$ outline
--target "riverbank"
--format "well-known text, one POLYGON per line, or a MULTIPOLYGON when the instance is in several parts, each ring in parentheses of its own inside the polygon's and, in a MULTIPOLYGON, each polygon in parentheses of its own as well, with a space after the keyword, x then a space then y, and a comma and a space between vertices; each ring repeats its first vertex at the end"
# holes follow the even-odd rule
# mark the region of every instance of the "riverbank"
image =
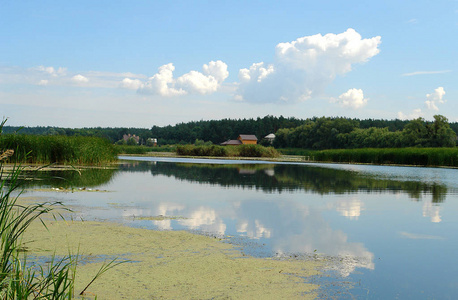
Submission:
POLYGON ((110 222, 53 221, 47 220, 47 229, 37 221, 27 231, 24 238, 29 252, 29 256, 50 257, 53 253, 58 256, 73 253, 80 253, 80 263, 77 269, 76 290, 78 294, 96 273, 105 260, 116 258, 129 261, 109 270, 91 285, 85 296, 92 298, 96 295, 100 299, 220 299, 234 298, 265 299, 291 299, 295 298, 308 299, 316 298, 319 285, 307 283, 307 278, 318 274, 322 263, 317 261, 257 258, 245 256, 240 250, 218 238, 198 235, 183 231, 157 231, 128 227, 110 222))
MULTIPOLYGON (((401 166, 416 167, 430 167, 449 168, 454 169, 458 168, 457 166, 445 165, 426 165, 411 163, 413 164, 399 163, 394 163, 391 161, 386 161, 385 163, 367 162, 363 162, 352 159, 343 160, 339 155, 336 160, 329 157, 323 160, 318 160, 318 156, 310 155, 282 155, 276 158, 267 158, 245 157, 224 157, 202 156, 183 156, 170 152, 151 152, 144 154, 123 154, 119 156, 140 157, 153 157, 176 158, 203 159, 235 160, 245 161, 243 160, 258 161, 280 162, 303 163, 321 163, 344 164, 367 165, 401 166)), ((458 159, 458 148, 457 150, 456 159, 458 159)))
POLYGON ((120 154, 120 156, 139 157, 151 157, 180 158, 203 159, 209 159, 232 160, 247 160, 281 162, 312 162, 309 157, 302 156, 298 155, 282 155, 279 157, 274 158, 264 157, 241 157, 237 156, 231 157, 209 156, 188 156, 178 155, 172 152, 151 152, 143 154, 120 154))

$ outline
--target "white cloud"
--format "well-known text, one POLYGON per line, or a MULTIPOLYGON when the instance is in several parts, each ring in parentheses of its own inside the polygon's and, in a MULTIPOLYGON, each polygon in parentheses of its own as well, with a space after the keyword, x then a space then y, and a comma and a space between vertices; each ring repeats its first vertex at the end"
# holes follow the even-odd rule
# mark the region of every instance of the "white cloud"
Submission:
POLYGON ((155 94, 167 97, 177 96, 189 94, 210 94, 215 92, 220 88, 222 83, 228 76, 227 65, 223 62, 219 60, 217 61, 213 61, 203 65, 203 73, 196 71, 191 71, 175 79, 172 72, 176 69, 172 63, 161 66, 156 74, 151 77, 145 82, 135 79, 126 78, 120 83, 120 87, 131 89, 137 89, 139 92, 155 94))
POLYGON ((175 68, 172 63, 170 63, 160 67, 158 73, 148 79, 148 81, 141 86, 139 91, 147 93, 158 94, 162 96, 173 96, 185 94, 184 91, 173 88, 174 82, 173 76, 173 72, 175 68))
POLYGON ((53 67, 52 66, 48 67, 43 66, 39 66, 35 68, 35 69, 41 72, 43 72, 50 75, 54 77, 58 76, 62 76, 66 74, 67 69, 62 67, 60 67, 56 69, 53 67))
POLYGON ((442 240, 445 238, 441 236, 428 235, 424 234, 420 234, 405 232, 399 232, 400 235, 405 238, 419 240, 417 239, 430 240, 442 240))
POLYGON ((177 79, 176 85, 179 89, 190 93, 203 94, 209 94, 217 91, 218 85, 218 81, 212 76, 206 76, 200 72, 194 71, 190 71, 189 73, 185 74, 177 79))
POLYGON ((222 83, 229 75, 229 73, 227 70, 227 65, 223 62, 219 60, 217 61, 210 61, 208 65, 206 64, 203 65, 203 73, 209 76, 211 76, 215 78, 218 82, 218 83, 222 83))
POLYGON ((49 80, 40 80, 38 83, 38 85, 45 86, 49 83, 49 80))
POLYGON ((380 35, 369 39, 362 39, 360 34, 350 28, 345 33, 307 36, 288 43, 281 43, 276 46, 275 57, 275 62, 271 64, 266 64, 262 62, 254 64, 248 69, 240 69, 239 74, 240 83, 235 98, 251 102, 291 102, 305 100, 323 92, 325 87, 333 81, 337 75, 342 75, 352 70, 352 65, 356 63, 362 63, 379 53, 378 47, 381 41, 380 35))
POLYGON ((359 89, 353 88, 351 89, 350 89, 346 92, 340 95, 338 99, 337 99, 333 101, 339 103, 344 107, 348 107, 356 109, 358 109, 366 105, 368 100, 365 98, 362 89, 359 89))
POLYGON ((120 84, 119 86, 122 88, 137 90, 143 86, 141 85, 143 85, 141 81, 137 79, 124 78, 120 84))
POLYGON ((402 112, 398 112, 397 117, 402 120, 409 120, 416 119, 423 116, 422 110, 419 107, 418 109, 414 109, 411 114, 406 114, 402 112))
POLYGON ((428 100, 424 102, 427 105, 428 109, 431 109, 437 111, 440 109, 437 106, 437 104, 441 104, 445 103, 445 100, 443 100, 443 96, 445 95, 445 92, 443 87, 437 87, 439 88, 435 89, 433 93, 429 94, 426 95, 426 96, 428 100))
POLYGON ((438 71, 418 71, 409 73, 405 73, 401 75, 403 76, 411 76, 422 75, 439 74, 448 73, 452 71, 450 70, 442 70, 438 71))
POLYGON ((89 79, 86 77, 80 74, 73 76, 72 79, 73 82, 80 84, 89 82, 89 79))

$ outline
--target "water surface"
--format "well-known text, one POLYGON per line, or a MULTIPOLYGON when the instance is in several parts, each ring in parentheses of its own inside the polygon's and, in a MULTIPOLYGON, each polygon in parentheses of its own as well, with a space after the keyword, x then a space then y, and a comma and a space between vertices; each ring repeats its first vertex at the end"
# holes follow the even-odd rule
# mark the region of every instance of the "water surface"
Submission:
POLYGON ((114 220, 131 226, 165 230, 189 230, 214 235, 229 236, 232 242, 240 246, 249 254, 259 256, 321 257, 329 259, 332 277, 328 280, 353 283, 354 288, 345 297, 376 299, 398 298, 403 299, 452 299, 458 292, 458 274, 454 271, 458 261, 456 253, 458 225, 458 171, 454 169, 318 164, 300 164, 221 160, 196 160, 165 158, 125 158, 117 170, 103 170, 77 176, 59 175, 68 178, 62 182, 49 179, 56 177, 56 173, 48 174, 48 179, 31 183, 28 193, 53 200, 62 200, 66 204, 80 206, 80 216, 85 219, 114 220), (86 188, 86 192, 52 192, 37 187, 62 187, 86 188), (176 217, 157 220, 147 219, 154 216, 176 217), (108 192, 87 192, 89 188, 104 190, 108 192))

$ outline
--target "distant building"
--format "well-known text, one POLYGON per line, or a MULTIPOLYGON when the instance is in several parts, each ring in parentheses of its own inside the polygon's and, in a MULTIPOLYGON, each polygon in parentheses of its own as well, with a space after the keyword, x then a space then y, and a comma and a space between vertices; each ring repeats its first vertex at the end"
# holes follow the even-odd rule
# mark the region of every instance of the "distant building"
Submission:
POLYGON ((140 137, 139 137, 135 135, 128 134, 124 134, 123 136, 123 140, 126 142, 130 139, 136 140, 134 141, 138 144, 140 140, 140 137))
POLYGON ((240 134, 238 138, 242 143, 243 144, 257 144, 257 140, 258 140, 256 136, 254 135, 248 135, 240 134))
POLYGON ((269 141, 270 144, 272 144, 275 138, 275 135, 272 133, 268 135, 263 138, 268 141, 269 141))
POLYGON ((148 138, 146 142, 146 145, 149 146, 155 146, 153 147, 157 146, 157 138, 148 138))
POLYGON ((229 145, 233 145, 233 146, 245 144, 252 144, 256 145, 258 140, 256 136, 254 135, 250 135, 240 134, 237 140, 229 140, 222 143, 220 144, 224 146, 229 145))

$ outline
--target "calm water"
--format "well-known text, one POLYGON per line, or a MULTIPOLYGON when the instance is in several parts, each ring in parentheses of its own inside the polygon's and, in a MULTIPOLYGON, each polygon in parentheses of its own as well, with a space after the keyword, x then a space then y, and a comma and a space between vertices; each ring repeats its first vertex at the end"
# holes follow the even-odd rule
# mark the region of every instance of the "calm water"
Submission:
POLYGON ((323 284, 325 296, 368 299, 454 299, 458 293, 458 237, 458 170, 447 169, 319 164, 277 164, 257 162, 175 159, 153 158, 126 158, 117 170, 89 170, 80 175, 64 173, 47 173, 47 179, 30 183, 26 194, 53 200, 60 200, 69 205, 79 206, 83 219, 113 220, 133 226, 165 230, 190 230, 208 234, 228 236, 248 254, 260 256, 326 257, 330 260, 329 271, 330 277, 315 279, 323 284), (84 187, 109 191, 68 193, 43 191, 35 189, 43 186, 84 187), (178 219, 158 221, 138 220, 139 216, 182 216, 178 219), (345 282, 350 282, 354 287, 350 290, 345 282), (54 179, 57 175, 67 180, 54 179))

